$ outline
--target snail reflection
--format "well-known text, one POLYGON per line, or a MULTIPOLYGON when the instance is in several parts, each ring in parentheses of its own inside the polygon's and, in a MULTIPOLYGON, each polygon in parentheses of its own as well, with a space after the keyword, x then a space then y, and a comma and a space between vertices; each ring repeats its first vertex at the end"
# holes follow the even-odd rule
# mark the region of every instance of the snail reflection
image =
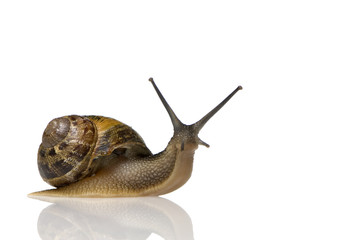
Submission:
POLYGON ((171 240, 176 239, 189 240, 193 239, 193 232, 191 220, 187 213, 180 207, 171 201, 157 197, 135 198, 120 198, 100 199, 78 198, 67 198, 37 197, 37 199, 49 202, 54 203, 46 208, 40 213, 38 221, 38 232, 42 240, 53 239, 78 239, 76 240, 91 239, 147 239, 152 235, 159 236, 164 239, 171 240))

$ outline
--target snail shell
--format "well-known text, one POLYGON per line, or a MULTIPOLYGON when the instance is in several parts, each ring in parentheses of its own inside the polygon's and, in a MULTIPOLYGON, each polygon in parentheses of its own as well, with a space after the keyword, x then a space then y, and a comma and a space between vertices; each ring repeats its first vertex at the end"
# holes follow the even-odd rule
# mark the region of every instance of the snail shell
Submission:
POLYGON ((65 186, 91 175, 97 170, 100 164, 106 161, 108 157, 115 154, 117 155, 121 154, 130 157, 151 155, 150 151, 146 146, 141 136, 130 127, 114 119, 100 116, 82 116, 72 115, 54 119, 48 125, 43 133, 42 142, 39 148, 38 155, 38 166, 40 174, 44 181, 55 187, 65 186))

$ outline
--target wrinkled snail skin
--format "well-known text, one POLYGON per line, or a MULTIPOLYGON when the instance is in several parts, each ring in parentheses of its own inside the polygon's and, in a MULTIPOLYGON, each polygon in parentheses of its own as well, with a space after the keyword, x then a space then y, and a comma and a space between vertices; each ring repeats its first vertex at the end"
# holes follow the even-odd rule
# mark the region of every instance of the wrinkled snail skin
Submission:
POLYGON ((57 188, 33 193, 28 196, 90 197, 121 197, 156 196, 172 192, 185 184, 190 177, 192 172, 194 154, 199 145, 210 146, 198 138, 199 132, 209 119, 225 105, 241 87, 237 87, 229 96, 199 121, 191 125, 185 125, 177 117, 164 98, 152 79, 150 79, 152 84, 171 118, 174 129, 174 134, 164 151, 153 155, 137 132, 128 126, 114 119, 98 116, 88 116, 82 117, 74 115, 56 119, 50 122, 43 135, 43 142, 40 146, 38 156, 39 171, 44 180, 57 188))

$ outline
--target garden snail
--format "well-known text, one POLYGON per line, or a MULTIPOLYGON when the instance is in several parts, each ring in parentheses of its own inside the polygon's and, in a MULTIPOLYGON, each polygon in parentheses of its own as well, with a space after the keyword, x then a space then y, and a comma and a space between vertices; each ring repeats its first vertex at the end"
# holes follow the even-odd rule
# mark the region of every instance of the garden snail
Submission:
POLYGON ((171 118, 174 130, 174 134, 164 151, 153 155, 146 146, 141 136, 130 127, 114 119, 100 116, 79 116, 73 115, 54 119, 49 123, 44 132, 42 141, 38 153, 38 168, 43 180, 57 188, 33 193, 28 196, 92 197, 120 197, 155 196, 168 193, 182 186, 190 177, 192 170, 194 154, 199 145, 210 146, 198 138, 198 134, 207 121, 231 99, 243 87, 239 86, 217 106, 200 120, 192 125, 186 125, 181 122, 170 107, 151 77, 150 81, 171 118))

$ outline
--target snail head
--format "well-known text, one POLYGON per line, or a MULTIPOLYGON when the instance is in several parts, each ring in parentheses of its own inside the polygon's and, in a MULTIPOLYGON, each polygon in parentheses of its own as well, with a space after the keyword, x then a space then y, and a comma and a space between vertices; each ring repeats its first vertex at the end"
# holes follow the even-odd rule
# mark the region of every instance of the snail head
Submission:
POLYGON ((152 84, 159 97, 167 111, 169 115, 173 125, 174 130, 174 134, 173 139, 177 139, 179 141, 182 151, 186 148, 192 148, 196 149, 200 144, 209 148, 209 144, 201 140, 198 136, 199 132, 212 117, 243 87, 239 86, 232 92, 220 103, 206 115, 198 121, 193 124, 189 125, 183 124, 176 115, 165 99, 152 78, 148 79, 152 84))

